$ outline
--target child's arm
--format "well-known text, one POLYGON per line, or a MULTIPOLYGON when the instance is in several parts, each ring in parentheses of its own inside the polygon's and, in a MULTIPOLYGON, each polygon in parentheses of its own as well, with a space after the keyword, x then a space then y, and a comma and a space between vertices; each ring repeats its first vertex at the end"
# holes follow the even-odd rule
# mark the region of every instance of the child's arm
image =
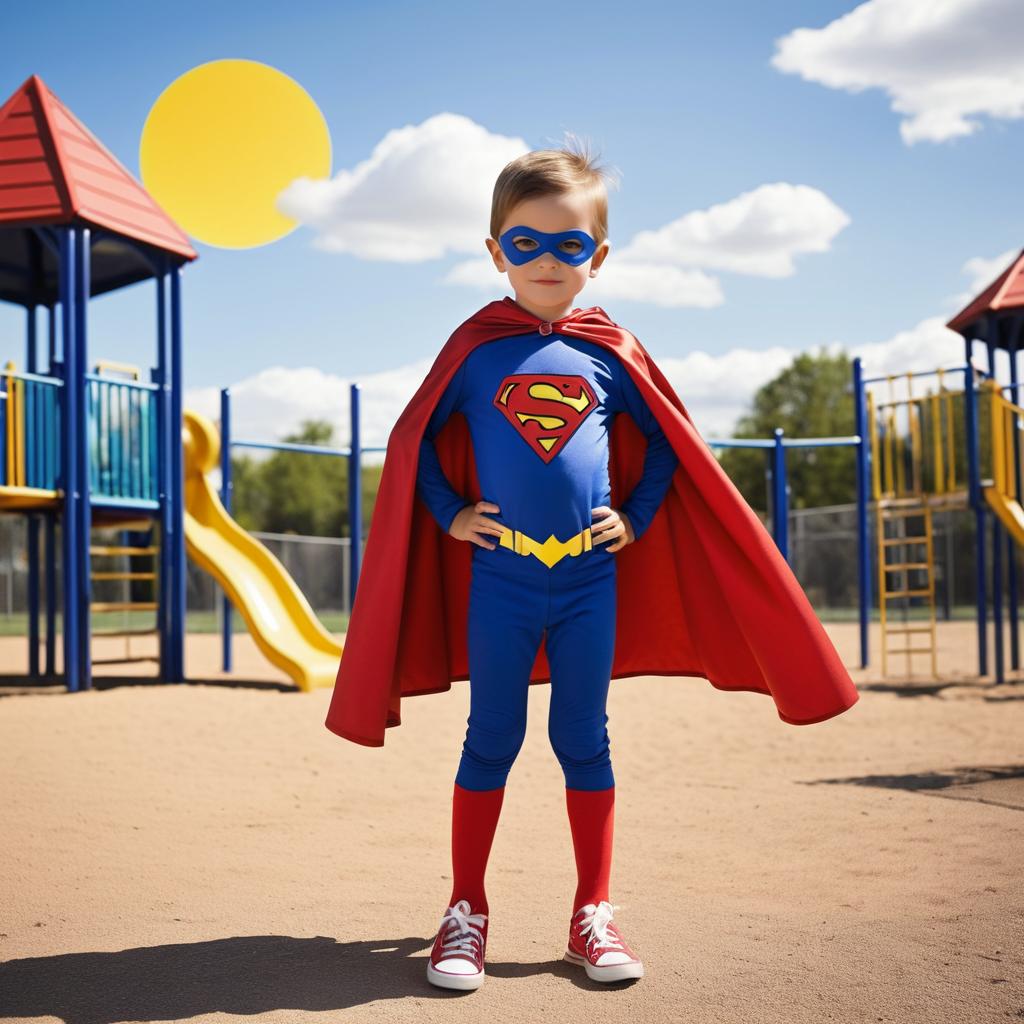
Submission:
POLYGON ((666 493, 679 460, 649 407, 626 369, 619 365, 620 389, 623 407, 635 421, 647 438, 647 445, 641 479, 621 507, 633 529, 635 539, 639 539, 656 513, 666 493))
POLYGON ((462 392, 464 361, 450 380, 437 404, 425 430, 421 441, 417 472, 417 490, 441 529, 447 533, 456 514, 469 503, 454 490, 444 473, 438 458, 434 438, 454 411, 458 411, 462 404, 462 392))

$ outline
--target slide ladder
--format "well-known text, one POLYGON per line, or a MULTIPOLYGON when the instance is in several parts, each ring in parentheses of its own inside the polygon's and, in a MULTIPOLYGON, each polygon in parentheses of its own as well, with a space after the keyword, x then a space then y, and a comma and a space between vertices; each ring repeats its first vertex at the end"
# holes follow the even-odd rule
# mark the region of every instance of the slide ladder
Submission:
POLYGON ((877 502, 876 534, 878 545, 880 623, 882 635, 882 675, 888 674, 888 656, 905 655, 906 675, 911 676, 911 654, 929 654, 932 676, 936 677, 936 633, 934 556, 931 505, 923 498, 877 502), (901 601, 902 618, 894 625, 890 621, 889 601, 901 601), (921 607, 911 604, 916 599, 923 599, 928 621, 910 617, 911 610, 920 611, 921 607), (915 635, 924 638, 915 642, 915 635), (891 582, 890 573, 897 577, 891 582))
MULTIPOLYGON (((144 535, 126 530, 122 531, 123 545, 90 545, 90 565, 94 556, 102 559, 119 558, 127 563, 127 568, 110 568, 110 562, 103 562, 104 568, 99 570, 91 569, 90 574, 91 580, 151 580, 151 599, 139 601, 96 601, 90 598, 90 613, 106 614, 157 610, 156 587, 159 547, 151 541, 156 529, 152 525, 144 535), (140 568, 138 563, 131 561, 137 558, 149 558, 150 562, 146 568, 140 568), (134 537, 145 537, 141 544, 127 543, 134 537)), ((124 658, 94 659, 93 664, 116 663, 159 659, 153 656, 132 655, 130 648, 131 636, 156 635, 158 630, 155 624, 149 627, 93 631, 91 636, 124 637, 126 646, 124 658)))

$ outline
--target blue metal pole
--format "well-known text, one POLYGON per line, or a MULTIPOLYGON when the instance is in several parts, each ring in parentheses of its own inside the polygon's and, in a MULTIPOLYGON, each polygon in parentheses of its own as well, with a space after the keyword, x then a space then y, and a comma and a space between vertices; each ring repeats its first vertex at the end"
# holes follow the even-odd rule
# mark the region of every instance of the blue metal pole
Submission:
POLYGON ((53 678, 56 674, 56 552, 56 515, 51 512, 45 516, 45 547, 46 551, 45 574, 46 604, 46 649, 45 674, 47 678, 53 678))
MULTIPOLYGON (((56 554, 55 545, 57 512, 51 511, 45 518, 46 569, 46 674, 49 679, 56 675, 56 554)), ((48 375, 53 376, 55 371, 56 315, 54 304, 48 308, 48 375)), ((57 427, 57 422, 49 422, 47 432, 48 438, 51 445, 51 458, 61 450, 61 437, 55 434, 57 427)), ((58 456, 57 466, 61 461, 58 456)))
POLYGON ((183 428, 183 370, 181 299, 181 266, 173 266, 170 272, 171 300, 171 412, 170 437, 171 455, 172 559, 172 597, 171 606, 173 670, 172 681, 185 682, 185 666, 184 657, 186 622, 186 570, 184 532, 183 428))
POLYGON ((75 382, 77 415, 76 426, 76 450, 80 498, 77 510, 79 517, 78 579, 81 622, 79 642, 82 681, 84 686, 92 689, 91 662, 91 510, 89 448, 89 423, 85 377, 88 361, 87 317, 90 293, 90 230, 85 227, 78 227, 79 243, 76 247, 77 275, 78 283, 75 290, 76 347, 77 351, 75 382))
MULTIPOLYGON (((1008 538, 1008 562, 1009 620, 1012 669, 1017 670, 1020 665, 1019 632, 1019 600, 1016 553, 1013 542, 1008 538)), ((1007 349, 1010 369, 1011 399, 1015 404, 1019 404, 1019 393, 1017 363, 1017 349, 1021 326, 1024 321, 1024 316, 1018 315, 1008 323, 1007 349)), ((1020 445, 1019 430, 1015 427, 1012 433, 1011 440, 1014 456, 1014 476, 1011 482, 1015 499, 1019 502, 1021 497, 1020 462, 1020 445)))
POLYGON ((40 554, 39 532, 40 522, 38 515, 30 512, 26 515, 28 574, 27 586, 28 614, 29 678, 36 680, 40 675, 39 661, 40 645, 40 554))
POLYGON ((159 637, 159 679, 167 683, 172 677, 170 610, 171 539, 172 521, 170 498, 171 485, 169 428, 170 422, 170 379, 167 356, 166 305, 166 258, 163 258, 161 272, 156 276, 157 294, 157 366, 153 380, 160 386, 155 395, 157 406, 157 464, 160 548, 158 554, 159 561, 157 618, 159 637))
POLYGON ((62 315, 63 376, 64 384, 62 388, 61 487, 63 492, 62 527, 63 655, 64 682, 69 693, 80 690, 79 634, 80 618, 78 604, 79 589, 77 551, 80 546, 78 534, 79 517, 77 508, 79 500, 77 470, 78 464, 75 457, 77 410, 75 381, 77 361, 75 338, 74 293, 77 277, 74 273, 77 232, 71 227, 59 228, 60 250, 60 288, 62 315))
POLYGON ((870 550, 868 544, 867 506, 868 502, 867 488, 870 454, 861 357, 854 357, 853 364, 854 432, 859 438, 855 451, 857 507, 858 596, 860 635, 861 668, 867 668, 869 654, 868 641, 869 637, 870 577, 870 550))
MULTIPOLYGON (((1004 664, 1002 606, 1002 557, 1003 545, 1002 541, 1003 527, 997 516, 992 516, 992 594, 994 645, 996 667, 995 676, 996 685, 1004 682, 1004 664)), ((994 314, 988 313, 987 318, 986 345, 988 358, 989 374, 993 382, 998 383, 995 362, 995 355, 999 340, 999 326, 994 314)))
POLYGON ((783 440, 783 428, 777 427, 774 431, 774 446, 772 450, 773 501, 772 522, 774 538, 784 558, 789 560, 788 549, 788 508, 785 451, 783 440))
POLYGON ((350 385, 350 444, 348 484, 349 494, 350 570, 350 586, 349 603, 350 609, 354 606, 361 561, 361 525, 362 521, 361 500, 361 447, 360 424, 360 390, 358 384, 354 383, 350 385))
MULTIPOLYGON (((229 388, 222 388, 220 393, 221 461, 221 500, 227 513, 231 514, 233 488, 231 468, 231 404, 229 388)), ((229 596, 225 592, 222 596, 222 666, 224 672, 232 672, 232 606, 229 596)))
MULTIPOLYGON (((39 536, 39 517, 31 513, 26 516, 28 573, 28 615, 29 677, 34 680, 39 678, 39 599, 40 595, 39 536)), ((36 308, 34 304, 27 307, 26 356, 26 370, 31 373, 37 372, 36 308)), ((25 419, 25 434, 26 448, 32 447, 35 456, 42 439, 34 428, 34 421, 29 417, 33 407, 26 402, 25 419)), ((30 486, 43 486, 43 482, 35 478, 34 474, 25 481, 30 486)), ((36 384, 25 381, 25 396, 36 384)), ((26 468, 30 468, 30 460, 26 449, 26 468)))
POLYGON ((975 513, 976 541, 976 603, 978 666, 978 673, 981 677, 987 674, 987 644, 986 640, 987 616, 985 558, 985 515, 980 493, 980 453, 978 447, 977 403, 974 388, 974 373, 971 362, 973 339, 969 333, 965 338, 965 376, 964 387, 966 450, 968 467, 969 499, 975 513))

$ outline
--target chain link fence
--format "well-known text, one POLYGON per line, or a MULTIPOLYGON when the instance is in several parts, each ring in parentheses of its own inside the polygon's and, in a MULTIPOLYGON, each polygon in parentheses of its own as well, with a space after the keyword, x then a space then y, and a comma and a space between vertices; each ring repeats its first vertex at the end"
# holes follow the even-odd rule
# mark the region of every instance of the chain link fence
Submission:
MULTIPOLYGON (((350 544, 348 538, 329 538, 255 532, 251 535, 260 540, 280 561, 320 617, 335 623, 349 613, 350 544)), ((24 516, 0 515, 0 630, 7 634, 25 633, 28 609, 28 560, 27 521, 24 516)), ((222 590, 214 579, 189 559, 187 563, 186 606, 191 618, 205 612, 219 622, 222 590)), ((92 580, 92 599, 98 602, 156 601, 154 580, 92 580)), ((114 555, 93 557, 93 571, 148 571, 159 563, 149 556, 114 555)), ((93 616, 95 630, 137 627, 155 621, 155 613, 134 611, 93 616)), ((46 532, 39 517, 39 578, 41 619, 45 614, 45 556, 46 532)), ((59 522, 54 534, 57 559, 55 595, 58 620, 62 606, 61 567, 61 532, 59 522)), ((93 529, 92 545, 116 545, 123 542, 120 529, 93 529)), ((245 628, 240 615, 235 616, 235 628, 245 628)))
MULTIPOLYGON (((789 530, 791 566, 819 616, 825 620, 851 620, 857 618, 856 504, 790 511, 789 530)), ((256 532, 252 534, 267 546, 285 567, 321 618, 336 618, 349 612, 350 543, 348 539, 256 532)), ((970 509, 935 512, 933 518, 937 613, 940 618, 968 618, 974 615, 975 589, 975 517, 970 509)), ((27 523, 23 516, 0 515, 0 620, 7 620, 7 632, 15 631, 18 620, 24 621, 28 605, 27 523)), ((215 580, 188 560, 187 605, 189 612, 206 612, 218 617, 222 592, 215 580)), ((96 581, 92 584, 95 601, 152 600, 149 581, 96 581)), ((877 618, 878 585, 874 506, 869 507, 869 543, 871 547, 870 604, 877 618)), ((118 530, 93 530, 93 543, 121 543, 118 530)), ((112 556, 103 560, 105 570, 128 569, 128 557, 112 556)), ((991 581, 991 533, 986 542, 987 579, 991 581)), ((58 555, 57 590, 60 586, 60 525, 55 532, 58 555)), ((143 558, 133 558, 133 568, 145 568, 149 563, 143 558)), ((45 546, 45 530, 39 529, 41 557, 45 546)), ((104 626, 113 626, 115 616, 104 616, 104 626)), ((45 588, 45 574, 41 563, 40 588, 45 588)), ((1014 548, 1020 572, 1020 551, 1014 548)), ((236 629, 242 617, 236 616, 236 629)), ((57 596, 58 615, 61 598, 57 596)))

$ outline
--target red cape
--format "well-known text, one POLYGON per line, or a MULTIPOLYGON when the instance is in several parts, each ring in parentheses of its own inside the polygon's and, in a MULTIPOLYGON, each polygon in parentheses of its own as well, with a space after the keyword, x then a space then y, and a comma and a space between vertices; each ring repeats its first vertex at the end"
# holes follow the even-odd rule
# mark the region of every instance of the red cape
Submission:
MULTIPOLYGON (((612 678, 645 675, 700 676, 719 689, 771 694, 781 720, 796 725, 820 722, 843 712, 858 700, 858 692, 796 578, 769 533, 726 474, 698 432, 681 400, 638 340, 595 305, 552 322, 554 332, 584 339, 609 349, 624 364, 668 438, 680 462, 661 506, 641 538, 610 556, 617 558, 617 629, 612 678)), ((543 322, 507 297, 489 303, 459 326, 445 344, 390 435, 355 599, 325 726, 337 735, 364 745, 382 746, 386 727, 400 725, 402 696, 449 691, 452 682, 468 679, 467 617, 472 545, 442 532, 415 489, 419 449, 425 427, 444 389, 464 358, 482 342, 534 331, 543 322)), ((609 430, 611 506, 618 509, 640 479, 647 439, 628 415, 618 415, 609 430)), ((469 431, 463 414, 453 414, 435 438, 440 463, 455 490, 470 502, 481 500, 469 431)), ((551 681, 543 639, 530 678, 531 684, 551 681)))

